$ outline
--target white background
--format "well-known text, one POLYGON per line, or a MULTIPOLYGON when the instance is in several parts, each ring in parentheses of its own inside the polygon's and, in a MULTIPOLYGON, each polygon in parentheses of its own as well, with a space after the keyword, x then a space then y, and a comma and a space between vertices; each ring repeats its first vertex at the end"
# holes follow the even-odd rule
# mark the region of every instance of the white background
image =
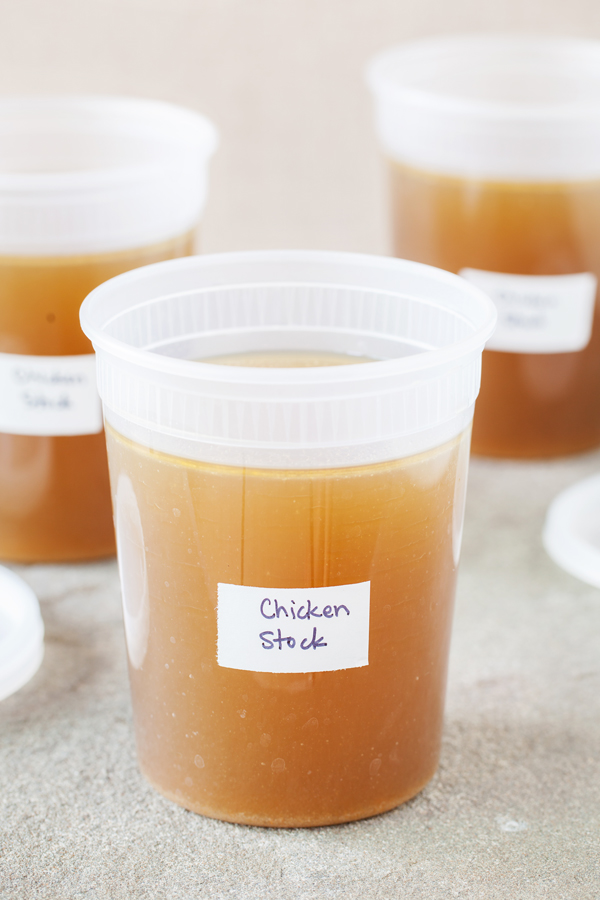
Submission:
POLYGON ((385 251, 387 230, 383 175, 372 130, 370 99, 363 83, 363 66, 374 52, 397 41, 434 34, 481 31, 519 31, 600 37, 600 2, 594 0, 374 0, 0 0, 0 91, 4 94, 27 92, 109 92, 155 97, 190 106, 213 117, 222 134, 222 144, 214 163, 212 191, 203 232, 203 248, 208 251, 293 246, 373 252, 385 251))

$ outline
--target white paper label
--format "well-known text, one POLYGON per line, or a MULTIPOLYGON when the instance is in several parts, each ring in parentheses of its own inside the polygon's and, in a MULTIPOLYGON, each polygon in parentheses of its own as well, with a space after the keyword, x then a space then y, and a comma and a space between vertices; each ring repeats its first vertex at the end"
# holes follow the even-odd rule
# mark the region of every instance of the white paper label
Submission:
POLYGON ((368 666, 370 597, 370 581, 355 584, 303 589, 274 589, 218 583, 218 664, 224 667, 258 672, 285 673, 321 672, 368 666))
POLYGON ((95 354, 59 357, 43 356, 31 356, 0 353, 0 432, 23 435, 48 436, 80 435, 97 433, 102 430, 102 409, 96 386, 95 354))
POLYGON ((553 276, 534 276, 497 273, 467 268, 460 271, 460 275, 483 290, 495 303, 498 313, 497 327, 492 337, 486 344, 486 349, 508 352, 535 353, 558 353, 579 351, 588 345, 591 336, 597 281, 596 277, 589 273, 553 276))

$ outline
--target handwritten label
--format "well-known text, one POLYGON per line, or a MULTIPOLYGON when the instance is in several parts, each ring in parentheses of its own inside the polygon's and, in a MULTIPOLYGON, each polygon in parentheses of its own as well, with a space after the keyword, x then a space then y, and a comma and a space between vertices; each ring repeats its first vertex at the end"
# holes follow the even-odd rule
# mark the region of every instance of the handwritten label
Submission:
POLYGON ((320 672, 368 666, 370 595, 370 582, 327 587, 302 589, 297 588, 275 589, 218 583, 218 664, 223 667, 257 672, 290 673, 320 672))
POLYGON ((495 333, 486 345, 486 349, 507 352, 538 353, 558 353, 579 351, 586 347, 591 337, 597 282, 596 277, 589 273, 553 276, 532 276, 497 273, 467 268, 460 271, 460 275, 483 290, 495 303, 498 313, 498 320, 495 333))
POLYGON ((59 436, 93 434, 102 431, 102 409, 96 387, 95 354, 59 357, 43 356, 30 356, 0 353, 0 432, 13 434, 43 436, 59 436))

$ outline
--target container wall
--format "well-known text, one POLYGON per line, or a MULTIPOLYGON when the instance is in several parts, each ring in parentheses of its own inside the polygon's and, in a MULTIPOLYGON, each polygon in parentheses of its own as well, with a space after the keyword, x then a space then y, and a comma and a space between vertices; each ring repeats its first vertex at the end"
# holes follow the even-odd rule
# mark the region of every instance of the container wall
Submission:
MULTIPOLYGON (((108 430, 108 441, 138 751, 142 771, 157 790, 185 807, 217 818, 258 825, 305 826, 353 820, 392 808, 417 793, 435 772, 439 753, 451 623, 467 473, 469 433, 420 457, 368 467, 314 471, 243 469, 203 464, 151 452, 108 430), (278 591, 301 587, 314 602, 316 587, 367 584, 371 588, 367 663, 333 671, 322 671, 323 642, 335 642, 340 625, 350 621, 345 607, 327 606, 319 594, 310 621, 292 619, 292 603, 278 591), (249 628, 242 638, 262 656, 257 671, 217 664, 217 638, 221 643, 221 596, 217 585, 260 587, 272 604, 264 607, 263 630, 249 628), (293 660, 299 655, 306 659, 303 674, 293 660)), ((307 613, 301 596, 296 607, 301 617, 307 613)))

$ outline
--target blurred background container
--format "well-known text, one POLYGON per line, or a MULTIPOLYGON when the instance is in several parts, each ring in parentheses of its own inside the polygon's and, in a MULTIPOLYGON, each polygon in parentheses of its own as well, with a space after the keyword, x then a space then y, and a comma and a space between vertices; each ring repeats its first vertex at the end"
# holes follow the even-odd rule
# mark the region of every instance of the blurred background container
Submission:
POLYGON ((203 231, 204 252, 290 246, 381 253, 389 248, 383 173, 372 125, 370 99, 362 77, 365 63, 377 50, 405 40, 443 33, 514 32, 600 37, 600 5, 594 0, 506 0, 502 4, 488 0, 425 0, 420 4, 390 0, 86 0, 4 0, 0 5, 0 84, 2 94, 80 92, 114 93, 157 98, 188 106, 212 118, 223 138, 211 175, 211 198, 203 231))
POLYGON ((483 355, 482 386, 473 427, 473 452, 494 456, 541 458, 579 452, 600 445, 600 310, 596 302, 600 254, 600 42, 551 37, 482 34, 429 39, 401 44, 376 56, 368 69, 368 81, 374 92, 376 126, 389 167, 395 254, 456 272, 486 290, 498 309, 498 326, 483 355))
POLYGON ((101 557, 115 552, 101 407, 95 387, 95 358, 78 324, 78 310, 87 293, 108 278, 141 265, 191 254, 195 251, 195 232, 205 204, 208 185, 208 161, 217 146, 217 135, 209 120, 176 106, 144 99, 67 97, 0 99, 0 558, 22 562, 63 561, 101 557))

